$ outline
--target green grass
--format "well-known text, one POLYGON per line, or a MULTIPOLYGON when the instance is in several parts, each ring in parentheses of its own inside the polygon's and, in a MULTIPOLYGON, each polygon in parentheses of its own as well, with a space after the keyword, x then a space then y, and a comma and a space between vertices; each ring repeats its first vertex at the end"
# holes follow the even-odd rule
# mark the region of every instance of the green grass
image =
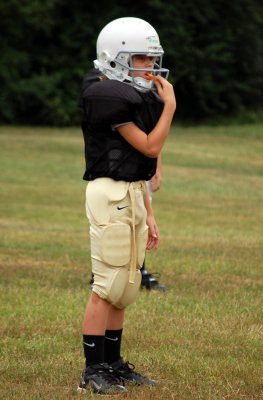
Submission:
MULTIPOLYGON (((136 365, 138 370, 160 380, 159 386, 151 389, 140 387, 130 389, 126 399, 162 400, 263 400, 263 330, 262 326, 263 290, 263 124, 223 127, 174 127, 163 151, 163 182, 161 190, 154 195, 153 204, 162 237, 161 249, 147 255, 148 270, 161 272, 161 282, 169 285, 171 290, 167 294, 141 291, 137 300, 127 311, 123 343, 123 356, 136 365)), ((0 399, 18 400, 97 398, 92 394, 77 396, 76 386, 84 364, 81 341, 81 326, 86 301, 89 294, 90 260, 87 222, 84 207, 85 183, 82 179, 84 165, 82 135, 79 129, 18 128, 2 127, 0 133, 1 170, 0 261, 1 284, 0 301, 0 346, 1 362, 0 399)))

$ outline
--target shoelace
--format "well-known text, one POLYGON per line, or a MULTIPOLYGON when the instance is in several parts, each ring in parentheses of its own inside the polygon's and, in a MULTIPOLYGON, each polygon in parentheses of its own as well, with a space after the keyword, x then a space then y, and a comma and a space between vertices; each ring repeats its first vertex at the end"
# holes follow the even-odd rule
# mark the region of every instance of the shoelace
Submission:
POLYGON ((123 363, 120 368, 124 370, 124 372, 131 372, 136 375, 138 376, 142 376, 140 374, 135 371, 135 365, 131 363, 128 361, 124 363, 123 363))
POLYGON ((120 384, 120 381, 117 376, 114 375, 114 373, 113 369, 106 365, 100 364, 102 368, 97 371, 98 372, 102 375, 101 376, 108 384, 112 385, 120 384))

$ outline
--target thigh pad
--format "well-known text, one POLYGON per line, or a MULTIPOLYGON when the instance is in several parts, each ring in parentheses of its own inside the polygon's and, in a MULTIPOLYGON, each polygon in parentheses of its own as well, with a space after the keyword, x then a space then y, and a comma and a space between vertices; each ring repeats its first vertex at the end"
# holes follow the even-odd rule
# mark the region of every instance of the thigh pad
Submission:
POLYGON ((124 266, 129 264, 131 256, 131 229, 129 225, 122 223, 111 223, 104 226, 96 225, 92 225, 90 230, 91 246, 91 257, 101 261, 109 265, 114 266, 124 266))

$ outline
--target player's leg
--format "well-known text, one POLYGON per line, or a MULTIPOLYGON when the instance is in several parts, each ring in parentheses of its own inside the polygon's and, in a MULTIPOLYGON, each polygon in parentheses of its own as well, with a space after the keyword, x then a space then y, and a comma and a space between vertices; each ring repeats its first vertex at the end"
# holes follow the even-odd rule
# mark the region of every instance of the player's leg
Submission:
MULTIPOLYGON (((123 382, 127 382, 139 385, 144 384, 153 385, 157 382, 135 371, 134 365, 122 359, 121 344, 123 329, 123 324, 121 324, 121 315, 124 319, 124 314, 121 314, 122 311, 112 306, 109 312, 107 328, 105 336, 105 360, 113 369, 116 376, 123 382), (119 321, 119 325, 116 325, 116 321, 119 321)), ((145 251, 148 229, 146 223, 146 216, 142 193, 138 192, 137 191, 136 196, 137 201, 136 206, 136 219, 137 223, 135 231, 137 255, 137 268, 139 268, 145 256, 145 251)), ((141 275, 138 269, 135 278, 135 283, 127 282, 122 298, 118 301, 118 306, 122 306, 123 304, 130 303, 131 299, 135 297, 137 291, 140 286, 141 279, 141 275)))
POLYGON ((94 292, 91 295, 86 308, 83 324, 83 342, 84 354, 86 362, 86 366, 81 376, 80 382, 78 387, 78 391, 85 391, 88 385, 89 385, 94 392, 101 394, 113 394, 125 392, 126 390, 121 384, 120 380, 114 376, 113 371, 106 362, 105 364, 104 355, 105 332, 111 305, 109 302, 101 298, 94 292))
POLYGON ((161 291, 165 292, 165 291, 169 290, 167 286, 159 282, 158 279, 160 276, 160 274, 155 272, 150 273, 146 268, 145 263, 145 259, 144 261, 141 270, 142 277, 141 286, 142 288, 146 288, 148 290, 154 290, 161 291))
MULTIPOLYGON (((160 276, 160 274, 155 272, 151 273, 147 270, 145 265, 146 263, 144 259, 141 269, 142 279, 141 284, 141 288, 145 288, 148 290, 154 290, 163 291, 163 292, 168 290, 168 288, 166 285, 159 283, 158 279, 160 276)), ((146 183, 149 197, 151 202, 152 202, 152 188, 151 183, 152 182, 148 181, 146 183)))
POLYGON ((124 309, 120 310, 113 306, 109 310, 107 328, 105 333, 104 352, 104 361, 108 363, 113 370, 115 375, 123 383, 127 382, 132 383, 138 385, 146 384, 147 385, 152 385, 156 384, 156 381, 145 376, 135 371, 135 367, 134 365, 124 361, 121 355, 121 349, 123 328, 124 314, 124 309))
MULTIPOLYGON (((81 376, 78 390, 82 391, 89 387, 95 392, 101 394, 113 394, 125 392, 126 390, 119 380, 114 374, 112 369, 105 361, 104 356, 105 334, 112 301, 117 301, 122 294, 121 289, 122 280, 125 272, 121 265, 118 267, 111 263, 111 258, 114 258, 115 251, 108 243, 114 235, 111 232, 109 197, 109 187, 112 184, 106 180, 96 180, 89 183, 87 187, 86 197, 87 201, 87 213, 90 223, 91 255, 92 263, 92 271, 94 275, 94 283, 91 295, 86 308, 83 325, 83 343, 86 366, 81 376)), ((118 320, 115 325, 118 326, 118 320)))

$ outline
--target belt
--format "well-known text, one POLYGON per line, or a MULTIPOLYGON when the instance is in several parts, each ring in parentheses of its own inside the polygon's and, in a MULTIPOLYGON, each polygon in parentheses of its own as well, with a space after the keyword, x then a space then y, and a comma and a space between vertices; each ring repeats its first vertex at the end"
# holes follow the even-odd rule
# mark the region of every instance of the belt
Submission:
POLYGON ((135 182, 131 182, 128 189, 131 201, 132 219, 132 230, 131 251, 131 260, 129 278, 129 283, 134 283, 135 281, 136 272, 137 258, 136 238, 135 231, 135 217, 136 205, 135 190, 138 189, 145 193, 145 189, 144 182, 142 181, 139 181, 135 182))

